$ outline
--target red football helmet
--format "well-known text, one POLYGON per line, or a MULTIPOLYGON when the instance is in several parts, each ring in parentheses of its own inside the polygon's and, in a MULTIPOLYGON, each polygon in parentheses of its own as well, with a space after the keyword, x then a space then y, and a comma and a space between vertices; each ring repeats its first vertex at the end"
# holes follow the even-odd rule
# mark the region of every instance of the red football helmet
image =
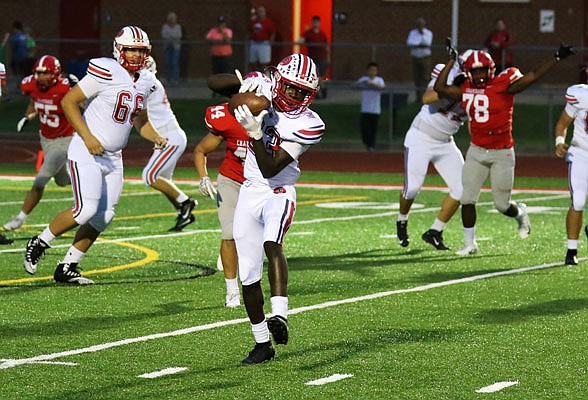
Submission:
POLYGON ((274 107, 290 116, 295 116, 300 114, 309 106, 319 89, 319 78, 317 72, 316 65, 310 57, 302 54, 293 54, 283 59, 277 66, 273 75, 273 92, 272 94, 274 107))
POLYGON ((114 39, 113 44, 113 56, 127 71, 135 72, 143 68, 151 52, 151 47, 149 39, 147 35, 143 30, 136 26, 126 26, 121 29, 114 39), (125 52, 126 49, 145 49, 144 53, 140 58, 132 60, 127 59, 125 52))
POLYGON ((36 61, 33 70, 34 78, 37 85, 44 92, 57 83, 62 71, 60 61, 56 57, 49 55, 44 55, 36 61))
POLYGON ((463 70, 465 71, 466 75, 472 84, 477 87, 484 87, 488 82, 494 78, 495 70, 495 64, 491 56, 487 52, 480 50, 474 50, 467 58, 463 64, 463 70), (481 71, 472 73, 472 70, 476 70, 479 69, 481 71))

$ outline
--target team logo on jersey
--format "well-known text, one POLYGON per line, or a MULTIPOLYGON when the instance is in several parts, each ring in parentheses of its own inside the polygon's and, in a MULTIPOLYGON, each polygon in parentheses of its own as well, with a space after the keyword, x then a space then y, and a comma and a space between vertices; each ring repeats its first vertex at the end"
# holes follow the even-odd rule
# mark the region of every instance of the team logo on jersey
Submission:
POLYGON ((278 187, 273 190, 274 194, 284 194, 286 193, 286 189, 282 187, 278 187))

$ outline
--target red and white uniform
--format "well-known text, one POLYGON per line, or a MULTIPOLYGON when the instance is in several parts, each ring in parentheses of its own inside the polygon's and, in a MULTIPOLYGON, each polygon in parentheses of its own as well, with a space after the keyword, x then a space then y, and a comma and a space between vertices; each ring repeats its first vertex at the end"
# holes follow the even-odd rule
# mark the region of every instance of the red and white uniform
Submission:
POLYGON ((82 138, 76 133, 69 147, 68 154, 74 199, 73 213, 75 219, 80 225, 89 222, 97 231, 103 231, 114 216, 114 207, 117 203, 122 190, 123 178, 122 149, 126 146, 132 126, 133 118, 143 109, 145 100, 155 88, 155 76, 147 70, 141 70, 132 77, 116 60, 109 58, 90 59, 87 73, 78 85, 89 101, 84 114, 84 118, 91 132, 105 149, 104 155, 92 155, 88 150, 82 138))
POLYGON ((566 158, 568 165, 569 186, 572 199, 572 205, 574 210, 579 212, 584 210, 588 193, 588 127, 587 123, 588 113, 588 85, 584 84, 572 85, 567 89, 565 97, 566 103, 564 112, 574 119, 574 125, 573 134, 566 158))
POLYGON ((0 97, 2 94, 2 86, 6 85, 6 80, 7 78, 5 66, 3 63, 0 63, 0 97))
POLYGON ((471 142, 477 146, 487 149, 509 149, 515 144, 512 135, 512 117, 514 105, 514 94, 505 93, 508 87, 524 75, 515 66, 505 70, 493 79, 483 88, 475 88, 468 79, 462 85, 462 106, 468 115, 470 122, 471 142))
POLYGON ((187 142, 186 134, 179 125, 175 116, 172 110, 164 88, 160 81, 156 79, 154 89, 146 100, 145 104, 148 111, 148 120, 159 135, 167 138, 168 142, 164 149, 155 149, 142 173, 143 179, 147 185, 153 184, 159 176, 167 179, 171 179, 176 165, 179 159, 183 154, 185 150, 187 142))
POLYGON ((205 116, 205 122, 210 132, 215 135, 222 137, 226 144, 226 149, 225 158, 219 168, 219 173, 237 182, 242 183, 245 181, 244 172, 244 166, 245 158, 249 141, 249 137, 244 129, 230 113, 228 109, 228 103, 208 107, 205 116))
MULTIPOLYGON (((462 194, 462 187, 461 178, 464 161, 462 154, 455 144, 453 136, 467 118, 460 102, 444 98, 440 99, 434 103, 423 105, 420 111, 415 117, 405 137, 404 143, 405 151, 405 177, 402 195, 405 199, 411 200, 415 199, 421 189, 426 177, 429 163, 432 163, 446 183, 453 199, 459 200, 462 194)), ((433 87, 445 64, 439 64, 433 69, 428 87, 433 87)), ((456 67, 450 70, 447 83, 451 84, 460 71, 456 63, 456 67)))
POLYGON ((74 130, 67 120, 61 106, 61 99, 68 93, 70 89, 69 81, 65 78, 59 77, 55 85, 51 86, 47 91, 41 91, 36 82, 33 75, 29 75, 21 80, 21 89, 23 94, 31 97, 34 103, 35 112, 38 114, 40 123, 40 134, 47 139, 53 139, 66 136, 73 136, 74 130))
POLYGON ((239 277, 244 285, 250 285, 262 279, 264 252, 263 244, 268 241, 282 244, 286 233, 293 221, 296 207, 296 192, 294 186, 300 174, 298 159, 310 146, 319 143, 325 131, 325 124, 317 114, 308 108, 295 118, 290 118, 272 108, 265 117, 262 125, 263 141, 267 152, 272 152, 282 147, 294 160, 271 178, 264 178, 258 166, 256 156, 250 145, 246 156, 244 172, 246 180, 241 189, 235 213, 234 236, 239 257, 239 277))

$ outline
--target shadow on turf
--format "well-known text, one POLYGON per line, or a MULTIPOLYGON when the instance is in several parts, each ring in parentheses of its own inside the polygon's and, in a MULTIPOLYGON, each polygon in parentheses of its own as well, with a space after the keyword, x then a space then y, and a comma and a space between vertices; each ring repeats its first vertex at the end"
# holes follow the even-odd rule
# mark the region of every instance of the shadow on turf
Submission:
POLYGON ((532 304, 516 308, 504 309, 492 309, 480 312, 475 317, 479 322, 487 324, 500 324, 521 323, 533 318, 542 317, 548 317, 564 315, 574 312, 588 309, 588 298, 579 298, 577 299, 561 299, 532 304))

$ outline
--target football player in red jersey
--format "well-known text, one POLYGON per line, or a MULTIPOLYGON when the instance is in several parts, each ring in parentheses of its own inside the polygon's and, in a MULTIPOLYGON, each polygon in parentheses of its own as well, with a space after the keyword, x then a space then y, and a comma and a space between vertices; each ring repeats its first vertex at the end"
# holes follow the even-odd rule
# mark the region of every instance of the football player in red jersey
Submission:
POLYGON ((37 60, 33 69, 33 74, 24 78, 21 83, 22 93, 31 97, 24 116, 17 122, 17 131, 21 132, 25 124, 35 117, 39 116, 40 128, 40 140, 43 153, 43 162, 30 190, 26 196, 20 212, 10 221, 4 225, 4 229, 9 230, 19 229, 42 198, 45 187, 52 177, 58 186, 65 186, 71 182, 66 168, 68 147, 73 135, 74 130, 67 120, 60 104, 61 100, 75 83, 61 76, 62 69, 59 61, 56 57, 49 55, 44 55, 37 60))
POLYGON ((457 52, 448 38, 447 46, 450 58, 434 85, 434 89, 443 97, 462 101, 462 106, 468 116, 470 124, 471 143, 467 153, 462 177, 463 193, 461 199, 465 246, 455 253, 461 255, 477 254, 478 248, 475 238, 476 209, 475 204, 479 197, 481 188, 486 179, 490 178, 493 198, 496 209, 505 215, 517 219, 519 235, 524 240, 529 234, 531 228, 525 205, 517 203, 511 200, 514 177, 515 156, 512 132, 512 116, 514 104, 514 95, 525 90, 549 71, 561 60, 575 53, 571 46, 562 44, 549 60, 534 70, 523 75, 517 67, 508 68, 495 77, 495 63, 487 52, 478 50, 471 53, 463 65, 467 78, 460 87, 447 85, 447 77, 457 58, 457 52))

